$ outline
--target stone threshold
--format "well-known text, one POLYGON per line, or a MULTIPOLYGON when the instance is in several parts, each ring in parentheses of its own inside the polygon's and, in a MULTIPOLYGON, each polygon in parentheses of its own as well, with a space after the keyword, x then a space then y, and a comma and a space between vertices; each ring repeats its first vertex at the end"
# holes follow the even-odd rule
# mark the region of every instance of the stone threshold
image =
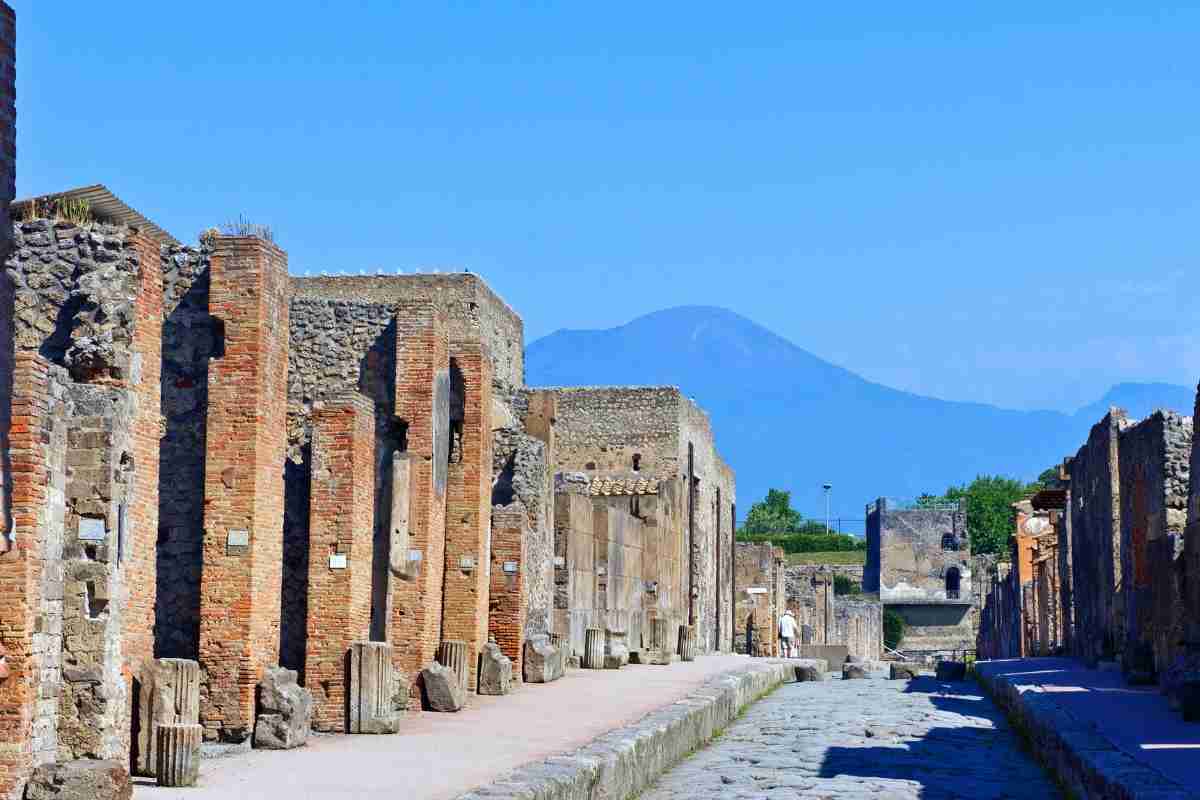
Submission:
POLYGON ((1005 713, 1010 722, 1027 741, 1034 757, 1048 769, 1071 797, 1083 800, 1183 800, 1197 795, 1126 753, 1097 731, 1093 725, 1079 720, 1055 701, 1054 694, 1035 684, 1019 684, 1009 676, 977 664, 976 677, 982 688, 1005 713))
POLYGON ((661 774, 713 738, 745 708, 781 684, 796 681, 796 662, 760 661, 738 671, 717 676, 678 701, 650 713, 633 724, 610 731, 572 753, 521 766, 493 782, 460 795, 456 800, 528 800, 627 800, 647 789, 661 774))

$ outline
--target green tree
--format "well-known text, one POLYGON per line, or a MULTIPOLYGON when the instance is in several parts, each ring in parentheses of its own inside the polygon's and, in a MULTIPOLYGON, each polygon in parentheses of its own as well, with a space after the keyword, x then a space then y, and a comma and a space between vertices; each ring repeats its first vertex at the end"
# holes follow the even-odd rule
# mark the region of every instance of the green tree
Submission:
POLYGON ((790 506, 790 492, 777 489, 769 489, 766 499, 753 504, 741 529, 747 532, 758 533, 770 533, 799 532, 803 523, 802 516, 790 506))
POLYGON ((883 642, 885 646, 893 650, 897 649, 900 645, 903 639, 906 626, 904 620, 898 613, 891 609, 885 609, 883 616, 883 642))
POLYGON ((918 506, 966 500, 966 525, 969 535, 972 554, 1000 554, 1005 552, 1012 530, 1012 504, 1043 487, 1037 483, 1026 485, 1021 481, 997 475, 980 475, 968 485, 951 487, 941 496, 922 495, 918 500, 918 506))

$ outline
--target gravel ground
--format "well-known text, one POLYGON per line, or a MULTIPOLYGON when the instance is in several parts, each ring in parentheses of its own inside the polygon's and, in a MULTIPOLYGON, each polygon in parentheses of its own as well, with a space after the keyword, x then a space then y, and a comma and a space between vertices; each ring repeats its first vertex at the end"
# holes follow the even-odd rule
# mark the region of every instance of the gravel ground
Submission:
POLYGON ((665 774, 641 800, 754 798, 822 800, 849 798, 938 798, 1056 798, 1062 796, 1046 774, 1021 747, 1003 715, 974 683, 941 684, 928 677, 911 681, 869 680, 836 680, 785 685, 750 709, 712 744, 665 774))

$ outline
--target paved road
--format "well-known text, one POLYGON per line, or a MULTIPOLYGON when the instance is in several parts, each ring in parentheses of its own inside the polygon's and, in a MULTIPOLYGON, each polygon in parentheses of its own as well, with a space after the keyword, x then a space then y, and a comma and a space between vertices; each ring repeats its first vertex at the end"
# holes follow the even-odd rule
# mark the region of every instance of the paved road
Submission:
POLYGON ((640 800, 759 798, 774 800, 842 800, 846 798, 930 799, 957 798, 1056 798, 1061 796, 1044 771, 1022 750, 1000 711, 978 692, 976 684, 939 684, 927 677, 910 682, 882 680, 829 681, 786 685, 755 705, 709 746, 664 775, 640 800))

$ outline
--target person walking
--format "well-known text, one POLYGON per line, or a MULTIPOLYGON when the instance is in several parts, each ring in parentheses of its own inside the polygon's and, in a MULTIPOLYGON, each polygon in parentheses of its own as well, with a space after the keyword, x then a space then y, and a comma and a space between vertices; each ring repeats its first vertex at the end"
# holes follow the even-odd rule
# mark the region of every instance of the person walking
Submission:
POLYGON ((793 644, 797 631, 797 626, 796 621, 790 609, 784 612, 779 624, 779 631, 781 642, 781 648, 783 657, 788 658, 794 657, 793 644))

